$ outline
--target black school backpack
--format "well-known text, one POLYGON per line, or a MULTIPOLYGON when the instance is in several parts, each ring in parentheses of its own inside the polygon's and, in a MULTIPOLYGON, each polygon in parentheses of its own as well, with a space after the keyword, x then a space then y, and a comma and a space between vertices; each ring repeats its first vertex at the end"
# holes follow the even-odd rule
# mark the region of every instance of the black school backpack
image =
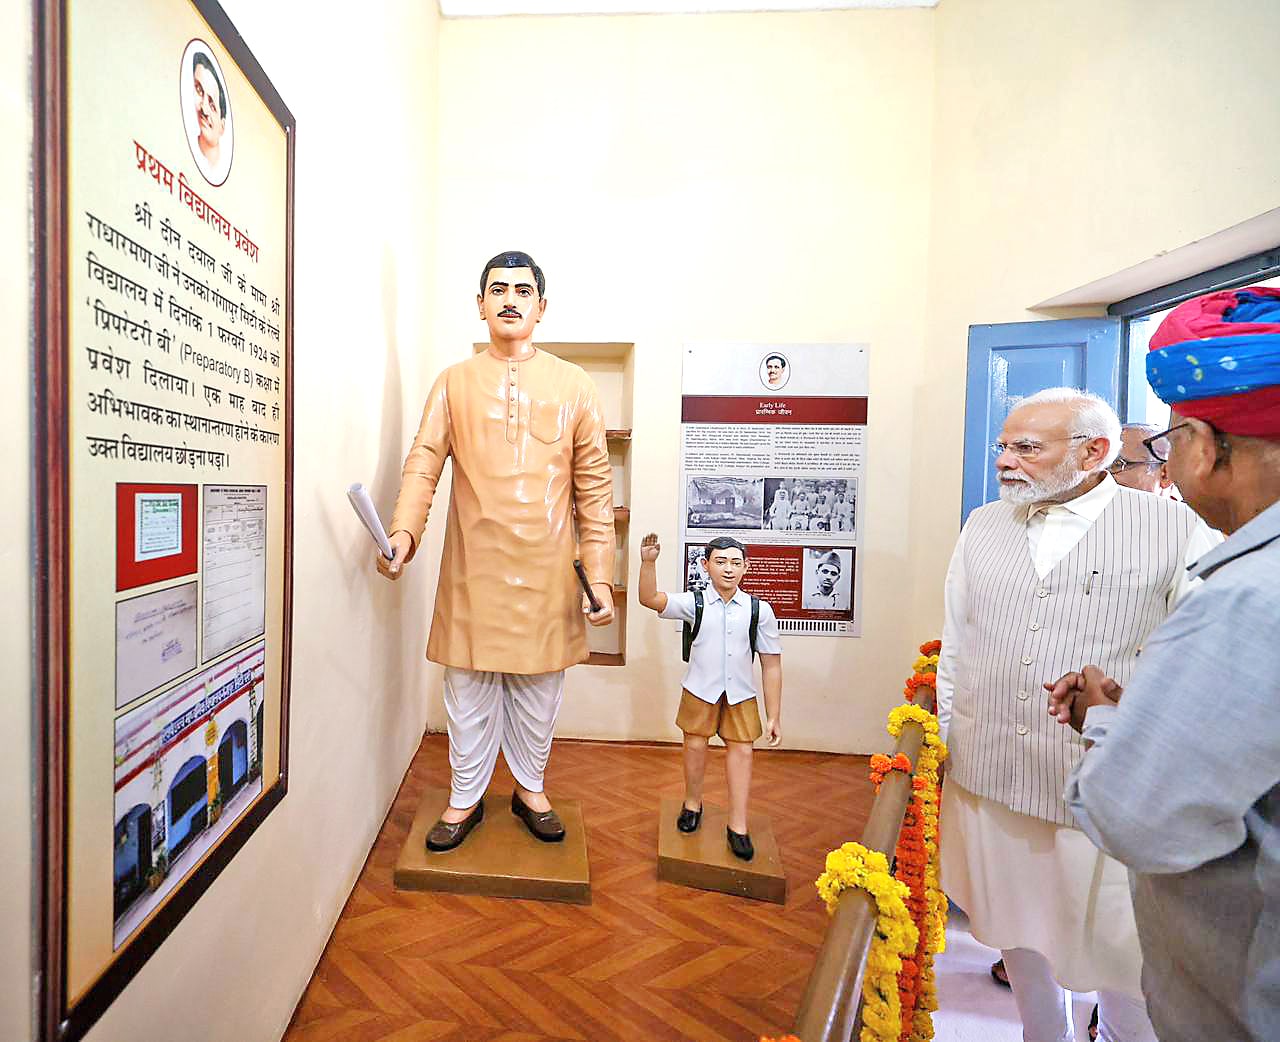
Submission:
MULTIPOLYGON (((700 630, 704 608, 703 591, 694 590, 694 606, 695 616, 692 625, 684 622, 682 634, 683 638, 682 657, 685 662, 689 662, 692 645, 700 630)), ((757 653, 757 636, 760 607, 760 598, 751 595, 751 611, 749 629, 749 643, 753 660, 757 653)))

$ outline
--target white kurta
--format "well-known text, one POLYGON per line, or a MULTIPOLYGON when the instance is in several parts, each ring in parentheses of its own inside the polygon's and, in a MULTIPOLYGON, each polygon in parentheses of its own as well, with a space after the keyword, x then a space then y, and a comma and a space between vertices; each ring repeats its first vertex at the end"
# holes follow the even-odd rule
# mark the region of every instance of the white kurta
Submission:
MULTIPOLYGON (((1126 868, 1100 852, 1080 830, 1015 810, 953 784, 945 785, 941 818, 942 885, 950 897, 968 913, 974 937, 994 948, 1028 948, 1046 957, 1059 984, 1076 991, 1109 990, 1140 997, 1141 958, 1126 868)), ((1035 506, 1027 510, 1027 544, 1035 572, 1042 580, 1075 549, 1117 494, 1118 486, 1108 474, 1097 487, 1067 503, 1035 506)), ((947 575, 943 644, 937 678, 939 728, 946 734, 958 673, 964 669, 964 648, 973 646, 967 632, 971 585, 985 578, 966 574, 963 532, 947 575)), ((1190 564, 1214 547, 1221 538, 1198 521, 1184 550, 1185 563, 1190 564)), ((1170 610, 1198 584, 1180 570, 1166 597, 1170 610)))
POLYGON ((971 931, 980 942, 996 949, 1023 948, 1039 952, 1048 960, 1058 983, 1075 992, 1109 989, 1140 998, 1141 957, 1126 867, 1100 852, 1082 831, 1016 812, 954 785, 944 785, 940 822, 941 880, 947 895, 969 915, 971 931))

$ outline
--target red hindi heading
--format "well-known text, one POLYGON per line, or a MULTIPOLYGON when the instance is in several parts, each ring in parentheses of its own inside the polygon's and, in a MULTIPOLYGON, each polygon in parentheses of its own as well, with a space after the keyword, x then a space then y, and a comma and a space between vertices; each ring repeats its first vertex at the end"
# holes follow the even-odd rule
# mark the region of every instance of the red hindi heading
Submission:
POLYGON ((862 425, 867 423, 868 397, 818 397, 706 396, 685 395, 682 400, 682 423, 759 423, 862 425))

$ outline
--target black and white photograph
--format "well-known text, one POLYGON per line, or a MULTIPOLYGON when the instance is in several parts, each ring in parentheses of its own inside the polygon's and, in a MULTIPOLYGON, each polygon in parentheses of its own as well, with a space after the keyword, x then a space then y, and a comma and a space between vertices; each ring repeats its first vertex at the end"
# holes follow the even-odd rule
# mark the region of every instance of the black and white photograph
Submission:
POLYGON ((848 611, 850 606, 853 574, 853 548, 805 547, 802 580, 802 607, 807 610, 848 611))
POLYGON ((704 590, 710 585, 710 577, 702 565, 706 555, 706 544, 686 544, 686 574, 685 591, 704 590))
POLYGON ((764 482, 764 529, 778 531, 804 531, 853 533, 855 529, 857 485, 856 478, 797 477, 793 478, 767 478, 764 482))
POLYGON ((700 476, 688 478, 686 502, 688 528, 693 529, 759 529, 763 527, 764 478, 728 476, 700 476))

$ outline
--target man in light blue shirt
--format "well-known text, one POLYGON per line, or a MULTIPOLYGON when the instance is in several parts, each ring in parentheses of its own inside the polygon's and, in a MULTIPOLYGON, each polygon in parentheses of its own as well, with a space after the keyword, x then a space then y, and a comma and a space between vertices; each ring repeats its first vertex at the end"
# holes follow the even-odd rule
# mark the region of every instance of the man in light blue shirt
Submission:
POLYGON ((1123 689, 1093 665, 1065 676, 1050 687, 1049 713, 1080 731, 1091 745, 1063 795, 1078 824, 1101 848, 1129 867, 1144 965, 1141 985, 1160 1042, 1276 1042, 1280 1037, 1280 290, 1256 288, 1211 293, 1175 308, 1153 338, 1147 373, 1158 394, 1174 407, 1170 429, 1145 440, 1155 459, 1164 462, 1188 505, 1229 538, 1195 563, 1191 573, 1205 580, 1146 641, 1136 670, 1123 689))
POLYGON ((726 742, 726 770, 730 802, 726 841, 737 858, 750 861, 755 853, 748 831, 747 814, 753 742, 766 732, 759 720, 753 671, 753 654, 760 654, 769 746, 780 743, 781 647, 777 620, 768 602, 750 597, 739 588, 747 567, 744 545, 727 536, 710 540, 702 566, 710 580, 699 612, 694 591, 668 595, 657 588, 656 561, 661 549, 654 533, 642 539, 639 602, 667 619, 679 620, 696 628, 687 657, 689 662, 676 721, 684 736, 685 803, 676 823, 681 832, 692 833, 699 827, 702 809, 702 792, 709 738, 716 733, 726 742))

